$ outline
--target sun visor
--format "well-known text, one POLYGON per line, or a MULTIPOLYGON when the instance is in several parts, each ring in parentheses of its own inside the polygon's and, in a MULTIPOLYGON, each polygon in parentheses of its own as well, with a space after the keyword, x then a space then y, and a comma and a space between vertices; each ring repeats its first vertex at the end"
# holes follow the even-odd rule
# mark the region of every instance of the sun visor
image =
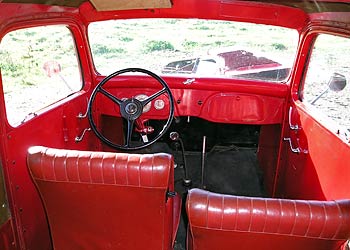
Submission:
POLYGON ((171 0, 117 0, 90 0, 90 1, 98 11, 106 11, 119 10, 140 9, 144 9, 163 8, 171 8, 172 6, 171 0))

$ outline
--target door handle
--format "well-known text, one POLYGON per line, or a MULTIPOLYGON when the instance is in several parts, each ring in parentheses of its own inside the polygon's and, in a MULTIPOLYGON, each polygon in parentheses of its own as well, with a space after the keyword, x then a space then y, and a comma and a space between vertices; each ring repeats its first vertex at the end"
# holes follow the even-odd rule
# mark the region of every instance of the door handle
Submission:
POLYGON ((300 128, 301 127, 297 124, 293 125, 291 119, 292 121, 292 113, 293 109, 291 105, 289 109, 289 114, 288 118, 289 126, 291 130, 299 130, 300 128))
POLYGON ((291 138, 283 138, 284 141, 288 141, 289 143, 290 148, 293 153, 295 153, 299 154, 301 151, 299 147, 294 148, 292 144, 291 138))

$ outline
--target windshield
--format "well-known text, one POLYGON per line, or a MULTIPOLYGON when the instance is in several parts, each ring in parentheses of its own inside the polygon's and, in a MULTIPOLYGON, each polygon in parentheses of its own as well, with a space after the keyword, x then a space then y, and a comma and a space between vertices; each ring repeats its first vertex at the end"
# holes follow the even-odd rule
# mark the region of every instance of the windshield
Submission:
POLYGON ((134 67, 142 67, 162 75, 177 75, 204 77, 219 77, 252 79, 279 82, 284 81, 288 76, 295 57, 298 38, 298 34, 296 30, 273 26, 227 21, 191 19, 134 19, 130 20, 118 20, 95 22, 89 25, 89 39, 96 69, 100 74, 107 75, 123 68, 134 67))

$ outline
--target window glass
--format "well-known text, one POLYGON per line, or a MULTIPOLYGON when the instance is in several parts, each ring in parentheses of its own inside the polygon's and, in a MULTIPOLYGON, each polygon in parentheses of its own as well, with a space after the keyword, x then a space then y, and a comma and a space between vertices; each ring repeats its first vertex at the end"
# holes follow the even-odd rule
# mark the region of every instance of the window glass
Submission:
POLYGON ((66 26, 60 25, 52 25, 22 29, 10 32, 2 40, 0 46, 0 63, 3 87, 5 98, 6 111, 9 124, 15 126, 36 115, 37 111, 81 89, 82 85, 81 75, 76 52, 74 40, 70 31, 66 26))
POLYGON ((303 89, 302 96, 303 101, 314 106, 320 111, 335 121, 343 127, 349 130, 350 128, 350 85, 345 83, 350 80, 350 67, 349 69, 350 61, 350 39, 333 35, 321 34, 316 39, 311 55, 303 89))
POLYGON ((220 77, 254 79, 268 81, 281 82, 287 78, 294 60, 298 39, 298 34, 296 30, 273 26, 226 21, 190 19, 135 19, 133 20, 116 20, 90 23, 88 31, 94 62, 97 72, 106 75, 121 69, 131 67, 142 67, 159 74, 167 75, 205 77, 220 77))

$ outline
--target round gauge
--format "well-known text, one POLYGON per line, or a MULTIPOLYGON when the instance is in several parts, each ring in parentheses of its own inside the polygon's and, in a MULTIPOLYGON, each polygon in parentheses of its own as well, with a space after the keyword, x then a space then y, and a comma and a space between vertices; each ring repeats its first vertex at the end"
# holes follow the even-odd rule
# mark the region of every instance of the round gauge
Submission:
MULTIPOLYGON (((140 100, 138 101, 143 101, 147 99, 148 97, 148 96, 144 94, 140 94, 136 96, 135 95, 135 99, 140 100)), ((151 107, 151 102, 148 103, 148 104, 144 106, 143 111, 143 113, 145 113, 149 111, 151 107)))
POLYGON ((160 110, 164 108, 165 106, 165 104, 163 100, 159 99, 155 101, 154 104, 155 109, 160 110))

